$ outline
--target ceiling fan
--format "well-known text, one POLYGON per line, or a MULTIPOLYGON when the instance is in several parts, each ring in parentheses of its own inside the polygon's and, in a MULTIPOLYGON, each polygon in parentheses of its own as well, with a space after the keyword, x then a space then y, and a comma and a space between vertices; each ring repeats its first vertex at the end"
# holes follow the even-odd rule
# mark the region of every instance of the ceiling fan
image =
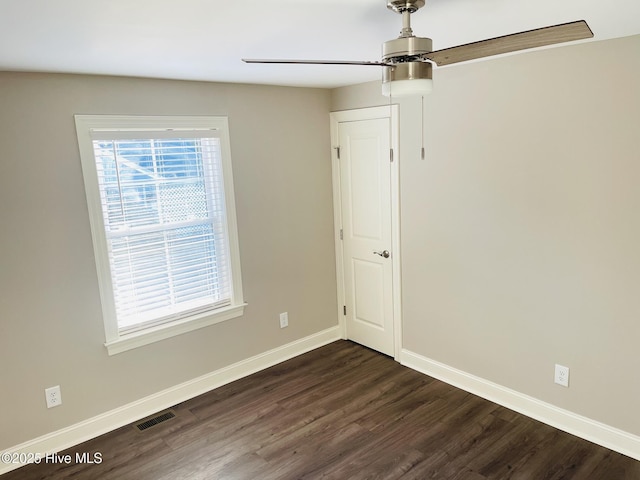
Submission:
POLYGON ((507 35, 435 51, 432 51, 432 39, 414 36, 410 22, 410 15, 425 5, 425 0, 387 0, 387 8, 402 15, 403 27, 398 38, 384 42, 382 48, 382 61, 303 60, 285 59, 241 59, 246 63, 289 64, 363 65, 383 67, 382 93, 387 96, 396 96, 428 93, 432 87, 432 64, 442 66, 527 49, 594 37, 592 31, 584 20, 576 21, 507 35))

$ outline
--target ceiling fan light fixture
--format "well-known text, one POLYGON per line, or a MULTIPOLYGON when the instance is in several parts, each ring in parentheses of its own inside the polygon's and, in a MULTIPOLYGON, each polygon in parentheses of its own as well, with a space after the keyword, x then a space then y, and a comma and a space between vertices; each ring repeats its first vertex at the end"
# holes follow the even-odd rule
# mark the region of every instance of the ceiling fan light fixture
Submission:
POLYGON ((382 95, 389 97, 421 96, 431 93, 433 88, 432 71, 432 65, 427 62, 416 61, 401 63, 391 66, 385 66, 383 70, 382 89, 382 95))

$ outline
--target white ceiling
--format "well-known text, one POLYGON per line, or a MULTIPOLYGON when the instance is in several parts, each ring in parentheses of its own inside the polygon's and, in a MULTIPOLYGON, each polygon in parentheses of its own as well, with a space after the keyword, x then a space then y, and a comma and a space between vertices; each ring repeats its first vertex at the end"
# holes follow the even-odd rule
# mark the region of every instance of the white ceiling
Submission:
MULTIPOLYGON (((246 65, 239 60, 243 57, 360 60, 379 60, 382 42, 397 37, 401 27, 401 17, 386 8, 386 0, 0 0, 0 70, 84 73, 299 86, 334 87, 379 79, 378 66, 328 66, 246 65)), ((427 0, 426 6, 411 16, 415 35, 433 38, 434 50, 525 30, 583 19, 588 22, 598 40, 640 34, 640 0, 427 0)))

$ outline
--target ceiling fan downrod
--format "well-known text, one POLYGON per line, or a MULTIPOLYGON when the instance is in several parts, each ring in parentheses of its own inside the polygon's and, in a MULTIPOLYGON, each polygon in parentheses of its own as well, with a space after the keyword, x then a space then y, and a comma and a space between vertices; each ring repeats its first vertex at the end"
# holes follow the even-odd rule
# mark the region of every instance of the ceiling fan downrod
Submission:
POLYGON ((413 32, 410 23, 410 15, 425 5, 425 0, 387 0, 387 8, 402 15, 403 26, 401 33, 400 38, 404 38, 413 36, 413 32))
POLYGON ((410 22, 410 13, 407 9, 402 13, 403 27, 400 36, 402 38, 409 37, 413 36, 413 33, 410 22))

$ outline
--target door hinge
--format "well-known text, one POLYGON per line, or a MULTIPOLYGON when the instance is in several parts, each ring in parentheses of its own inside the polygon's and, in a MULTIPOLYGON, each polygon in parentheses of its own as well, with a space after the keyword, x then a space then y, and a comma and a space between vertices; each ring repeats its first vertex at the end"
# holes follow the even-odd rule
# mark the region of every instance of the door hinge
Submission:
POLYGON ((343 307, 343 315, 346 316, 347 314, 347 309, 346 305, 344 306, 343 307))
POLYGON ((335 146, 337 157, 337 159, 340 159, 340 148, 338 145, 336 148, 335 146))
POLYGON ((340 239, 341 240, 343 240, 343 229, 340 229, 339 233, 340 239))
POLYGON ((390 162, 393 162, 394 160, 393 148, 390 148, 390 162))

